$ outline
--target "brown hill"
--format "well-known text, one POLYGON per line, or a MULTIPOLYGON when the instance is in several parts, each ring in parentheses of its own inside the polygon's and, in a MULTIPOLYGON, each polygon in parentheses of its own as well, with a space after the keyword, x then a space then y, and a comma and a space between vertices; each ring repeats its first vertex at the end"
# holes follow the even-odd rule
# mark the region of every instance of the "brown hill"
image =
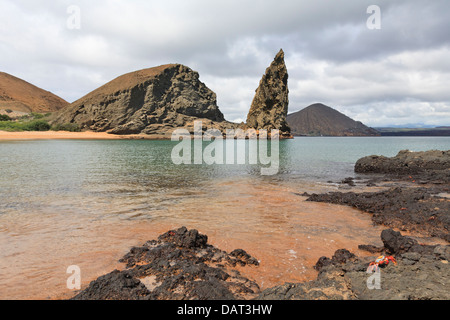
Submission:
POLYGON ((170 134, 174 128, 187 127, 192 127, 192 123, 197 119, 205 119, 204 125, 213 124, 217 128, 230 125, 225 120, 217 105, 216 94, 208 88, 199 79, 199 74, 187 67, 179 64, 170 64, 137 71, 120 76, 76 101, 56 114, 53 123, 57 124, 74 123, 84 130, 89 130, 119 134, 170 134))
POLYGON ((380 133, 374 129, 368 127, 358 121, 355 121, 340 112, 322 104, 314 104, 300 111, 287 116, 287 121, 291 129, 291 134, 298 136, 376 136, 380 133))
POLYGON ((0 72, 0 110, 9 110, 26 113, 35 112, 43 113, 44 112, 51 112, 59 110, 69 104, 68 102, 50 92, 46 91, 18 78, 4 72, 0 72))

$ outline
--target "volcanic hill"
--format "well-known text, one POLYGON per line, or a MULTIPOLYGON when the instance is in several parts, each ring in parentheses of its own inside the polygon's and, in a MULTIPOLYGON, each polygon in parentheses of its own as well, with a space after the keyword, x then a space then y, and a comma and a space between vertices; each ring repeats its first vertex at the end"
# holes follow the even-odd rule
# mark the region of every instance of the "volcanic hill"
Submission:
POLYGON ((174 129, 184 127, 193 130, 193 122, 202 118, 204 126, 221 130, 237 126, 226 121, 217 104, 216 94, 208 88, 199 79, 199 74, 187 67, 179 64, 168 64, 157 67, 132 72, 121 76, 115 79, 74 102, 58 114, 52 122, 61 124, 68 123, 78 124, 81 129, 118 134, 154 134, 168 136, 174 129))
POLYGON ((287 115, 287 121, 291 129, 292 134, 296 136, 377 136, 381 134, 374 129, 366 126, 362 123, 354 120, 332 108, 319 103, 318 104, 314 104, 300 111, 287 115))
POLYGON ((50 92, 46 91, 12 75, 0 71, 0 110, 9 110, 24 113, 39 112, 37 113, 52 112, 59 110, 68 105, 68 102, 50 92))

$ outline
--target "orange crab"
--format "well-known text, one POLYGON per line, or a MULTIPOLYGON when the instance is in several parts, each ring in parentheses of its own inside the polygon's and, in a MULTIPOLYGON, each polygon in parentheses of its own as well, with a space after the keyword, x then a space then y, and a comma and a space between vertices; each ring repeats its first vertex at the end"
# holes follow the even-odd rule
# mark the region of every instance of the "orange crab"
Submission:
POLYGON ((396 266, 397 263, 394 257, 392 256, 379 256, 375 261, 370 263, 369 268, 370 271, 373 271, 373 269, 378 270, 380 266, 385 266, 389 264, 389 262, 393 262, 396 266))

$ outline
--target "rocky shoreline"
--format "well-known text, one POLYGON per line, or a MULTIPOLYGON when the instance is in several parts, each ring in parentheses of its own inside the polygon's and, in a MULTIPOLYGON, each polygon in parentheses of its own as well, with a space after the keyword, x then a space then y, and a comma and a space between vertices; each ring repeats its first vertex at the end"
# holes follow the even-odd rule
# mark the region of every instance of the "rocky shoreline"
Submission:
POLYGON ((371 245, 360 245, 359 249, 376 254, 371 257, 359 257, 345 249, 337 250, 332 257, 320 257, 314 267, 318 272, 317 278, 312 281, 300 283, 288 283, 261 291, 259 286, 256 282, 241 275, 237 267, 258 267, 258 261, 243 250, 238 249, 228 253, 208 244, 206 235, 202 235, 196 230, 191 230, 184 227, 177 230, 172 230, 162 235, 156 240, 149 241, 139 247, 134 247, 119 261, 127 264, 124 270, 115 270, 91 282, 89 286, 70 300, 448 300, 450 296, 448 289, 450 285, 450 245, 424 245, 412 238, 390 229, 385 230, 380 234, 384 247, 375 247, 371 245), (372 282, 375 270, 370 271, 369 267, 379 255, 392 256, 396 261, 380 267, 379 277, 372 282), (378 284, 378 288, 370 287, 378 284))
POLYGON ((372 282, 374 272, 368 271, 370 264, 377 257, 358 257, 345 249, 337 250, 332 258, 321 257, 315 267, 319 272, 317 279, 309 282, 294 284, 290 283, 263 291, 257 298, 263 300, 446 300, 450 298, 450 293, 448 289, 450 285, 450 268, 448 264, 450 257, 450 245, 439 245, 433 246, 421 245, 415 240, 390 229, 382 231, 381 237, 385 247, 375 248, 371 246, 360 246, 378 254, 391 255, 396 259, 397 264, 391 263, 384 267, 380 267, 378 282, 379 287, 376 288, 376 279, 372 282))
POLYGON ((75 296, 74 300, 233 300, 444 300, 450 299, 450 244, 450 237, 449 160, 450 152, 432 151, 421 153, 403 151, 393 158, 372 156, 358 160, 354 171, 367 174, 366 179, 347 178, 340 183, 351 188, 360 182, 371 187, 383 187, 384 190, 373 192, 337 192, 307 195, 309 201, 318 201, 351 206, 371 214, 374 223, 389 227, 381 233, 382 247, 362 243, 358 248, 374 255, 369 257, 359 257, 345 249, 337 250, 332 257, 320 257, 314 267, 319 273, 315 280, 302 283, 288 283, 261 291, 256 282, 241 275, 237 268, 259 267, 258 261, 240 248, 229 253, 207 244, 207 236, 185 227, 165 233, 156 240, 149 241, 142 246, 133 248, 120 261, 127 264, 123 271, 116 270, 94 281, 85 289, 75 296), (426 245, 393 229, 440 238, 446 244, 426 245), (388 263, 374 270, 369 268, 380 256, 389 257, 388 263))
MULTIPOLYGON (((325 194, 303 194, 309 197, 306 201, 324 202, 351 206, 371 214, 373 222, 378 225, 382 225, 404 231, 418 232, 430 237, 438 237, 450 243, 450 151, 440 151, 412 152, 405 150, 400 152, 396 157, 390 158, 375 156, 370 156, 358 160, 355 166, 355 172, 368 175, 369 180, 363 181, 368 187, 384 186, 385 190, 374 192, 333 192, 325 194)), ((350 177, 341 181, 350 187, 355 186, 357 182, 350 177)))

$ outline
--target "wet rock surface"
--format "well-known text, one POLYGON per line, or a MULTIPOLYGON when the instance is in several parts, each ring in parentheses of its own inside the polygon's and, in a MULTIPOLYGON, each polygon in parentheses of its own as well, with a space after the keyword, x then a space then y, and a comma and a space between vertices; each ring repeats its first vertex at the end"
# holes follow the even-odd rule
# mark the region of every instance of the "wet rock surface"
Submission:
MULTIPOLYGON (((432 299, 447 300, 450 296, 450 269, 448 264, 450 259, 450 245, 422 245, 416 240, 391 229, 387 229, 380 234, 384 246, 378 247, 368 244, 360 244, 359 249, 377 255, 370 257, 359 257, 344 249, 339 250, 331 257, 320 257, 314 268, 319 271, 317 279, 306 283, 288 284, 265 290, 259 295, 258 299, 302 300, 321 299, 398 300, 428 300, 432 299), (367 269, 381 255, 385 257, 393 256, 398 264, 391 263, 379 267, 378 287, 374 286, 374 270, 367 269)), ((357 183, 363 183, 370 187, 389 184, 396 186, 381 191, 373 192, 332 192, 325 194, 301 194, 308 197, 307 201, 324 202, 351 206, 372 214, 373 223, 440 238, 450 242, 450 200, 448 196, 450 184, 449 151, 436 151, 413 153, 403 150, 397 157, 391 158, 373 156, 360 159, 355 166, 355 172, 368 174, 369 180, 365 181, 359 176, 357 183)), ((339 188, 353 188, 357 179, 347 178, 340 182, 339 188)))
POLYGON ((357 193, 353 192, 333 192, 326 194, 311 194, 306 201, 324 202, 343 205, 348 205, 372 214, 372 219, 375 224, 398 228, 405 231, 414 231, 426 234, 430 236, 437 237, 450 241, 450 199, 439 196, 441 190, 434 190, 427 188, 405 188, 395 187, 385 191, 357 193))
POLYGON ((433 150, 424 152, 412 152, 408 150, 402 150, 394 157, 390 158, 382 156, 378 156, 374 155, 362 158, 357 161, 355 165, 355 173, 382 173, 387 174, 391 173, 398 174, 413 174, 422 173, 426 171, 445 171, 448 175, 450 168, 450 150, 446 151, 433 150))
POLYGON ((119 261, 126 264, 126 269, 121 271, 116 270, 93 281, 88 287, 73 298, 75 300, 221 300, 250 299, 255 297, 261 291, 257 283, 244 277, 236 270, 235 266, 258 266, 259 264, 257 260, 241 249, 228 253, 212 246, 207 243, 207 236, 201 234, 196 230, 189 230, 184 227, 177 230, 172 230, 162 235, 156 240, 148 241, 142 246, 133 248, 119 261))
MULTIPOLYGON (((351 206, 372 214, 372 219, 375 224, 396 228, 405 231, 413 231, 450 241, 450 200, 448 196, 450 191, 450 151, 437 151, 417 152, 401 151, 396 157, 392 158, 373 156, 359 159, 355 166, 355 172, 363 172, 367 174, 379 174, 374 176, 367 182, 367 186, 376 186, 382 183, 393 183, 395 186, 376 192, 332 192, 325 194, 316 194, 308 195, 308 201, 324 202, 351 206)), ((350 187, 355 184, 348 178, 341 182, 347 182, 350 187)))
POLYGON ((391 229, 384 230, 381 234, 383 246, 378 248, 371 245, 360 245, 360 249, 366 250, 377 254, 370 257, 360 257, 345 249, 337 250, 332 257, 320 257, 314 267, 318 272, 317 279, 302 283, 287 283, 261 291, 257 283, 240 275, 235 266, 255 267, 259 265, 257 260, 240 248, 229 253, 220 250, 208 244, 206 235, 199 234, 197 230, 189 230, 183 227, 163 234, 156 240, 148 241, 142 246, 133 248, 120 261, 126 263, 126 270, 116 270, 91 282, 89 286, 72 299, 75 300, 261 300, 414 300, 433 299, 446 300, 450 298, 450 265, 450 245, 422 245, 416 240, 391 229), (391 256, 396 260, 373 270, 369 268, 379 255, 391 256))
POLYGON ((332 258, 321 257, 315 267, 319 272, 317 279, 309 282, 293 284, 289 283, 265 290, 256 298, 263 300, 396 300, 446 300, 450 298, 450 268, 448 264, 450 257, 450 245, 437 245, 433 246, 421 245, 415 240, 391 229, 383 230, 381 237, 384 244, 383 248, 378 248, 380 253, 386 256, 391 254, 396 259, 397 265, 392 262, 384 266, 380 266, 378 275, 374 270, 368 271, 371 262, 376 260, 377 256, 360 258, 345 249, 338 250, 332 258), (373 276, 379 276, 377 279, 373 276))

